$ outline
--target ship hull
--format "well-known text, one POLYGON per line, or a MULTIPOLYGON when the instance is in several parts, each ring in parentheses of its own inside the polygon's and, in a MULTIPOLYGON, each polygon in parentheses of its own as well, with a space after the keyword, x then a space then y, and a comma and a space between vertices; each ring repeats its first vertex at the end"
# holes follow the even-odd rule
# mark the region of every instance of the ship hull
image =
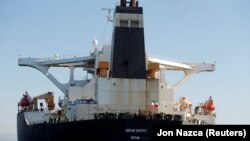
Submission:
POLYGON ((18 141, 72 141, 76 139, 83 141, 89 139, 99 141, 122 141, 137 140, 148 141, 153 140, 153 128, 160 125, 162 126, 167 125, 179 125, 183 122, 179 121, 167 120, 155 120, 149 119, 151 120, 141 119, 113 119, 91 120, 79 121, 59 123, 47 123, 28 125, 25 120, 24 115, 21 111, 17 116, 17 125, 18 141))

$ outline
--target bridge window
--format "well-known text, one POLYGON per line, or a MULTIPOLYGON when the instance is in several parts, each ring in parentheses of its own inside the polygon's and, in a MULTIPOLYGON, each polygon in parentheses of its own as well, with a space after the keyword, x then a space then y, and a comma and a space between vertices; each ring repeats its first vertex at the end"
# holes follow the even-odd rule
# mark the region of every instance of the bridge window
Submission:
POLYGON ((128 20, 121 20, 120 23, 120 27, 129 27, 129 23, 128 20))
POLYGON ((130 27, 139 27, 139 21, 130 21, 130 27))

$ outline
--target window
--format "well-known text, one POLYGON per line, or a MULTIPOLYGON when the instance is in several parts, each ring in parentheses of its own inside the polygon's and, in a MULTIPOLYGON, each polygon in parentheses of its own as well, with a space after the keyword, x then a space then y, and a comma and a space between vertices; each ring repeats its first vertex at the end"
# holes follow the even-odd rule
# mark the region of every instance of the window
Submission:
POLYGON ((130 27, 133 27, 131 28, 135 27, 139 27, 139 21, 130 21, 130 27))
POLYGON ((120 27, 128 27, 128 20, 121 20, 120 23, 120 27))

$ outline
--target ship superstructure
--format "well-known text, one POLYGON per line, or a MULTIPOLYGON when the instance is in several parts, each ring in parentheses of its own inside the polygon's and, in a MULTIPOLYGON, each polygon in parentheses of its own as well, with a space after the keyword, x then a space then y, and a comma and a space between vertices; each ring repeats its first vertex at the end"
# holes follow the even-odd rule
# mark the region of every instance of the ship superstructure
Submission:
MULTIPOLYGON (((41 126, 46 123, 46 127, 37 130, 51 134, 51 138, 56 137, 57 132, 53 134, 48 131, 42 130, 50 130, 47 126, 52 128, 66 128, 66 125, 74 129, 66 129, 60 132, 60 135, 69 130, 80 129, 84 131, 85 127, 91 130, 89 123, 97 127, 92 130, 99 130, 99 126, 103 131, 103 122, 109 122, 115 124, 119 122, 122 127, 109 127, 113 130, 120 130, 125 135, 129 129, 125 127, 125 121, 128 126, 133 124, 135 119, 139 125, 133 128, 144 129, 147 133, 151 127, 144 127, 147 126, 152 126, 156 121, 163 124, 215 124, 216 120, 213 101, 211 96, 207 102, 196 106, 193 111, 192 102, 183 96, 178 102, 174 102, 174 92, 193 74, 202 72, 215 70, 215 65, 202 63, 198 64, 177 62, 159 59, 147 56, 145 52, 143 12, 143 8, 139 6, 138 1, 134 0, 129 1, 125 0, 121 0, 120 5, 116 6, 113 19, 108 18, 113 24, 113 33, 111 45, 104 45, 99 49, 96 39, 93 42, 93 49, 89 55, 81 57, 74 56, 71 58, 62 58, 58 55, 53 58, 18 58, 18 62, 19 66, 26 66, 34 68, 40 71, 64 93, 65 97, 59 100, 59 108, 55 108, 53 93, 50 92, 31 98, 27 92, 19 103, 18 124, 18 141, 28 141, 28 138, 36 139, 36 137, 29 135, 30 127, 41 126), (70 81, 65 84, 60 83, 48 70, 52 67, 59 68, 66 67, 70 69, 70 81), (171 87, 165 77, 165 72, 170 70, 173 71, 183 71, 184 77, 171 87), (81 68, 90 77, 80 80, 74 80, 75 68, 81 68), (37 102, 38 99, 45 99, 47 106, 37 102), (145 126, 139 127, 145 123, 145 126), (24 124, 26 124, 24 130, 23 128, 24 124), (21 129, 26 131, 20 131, 21 129), (24 120, 24 122, 19 121, 24 120)), ((142 135, 129 135, 129 138, 138 138, 142 140, 150 140, 150 136, 142 135)))

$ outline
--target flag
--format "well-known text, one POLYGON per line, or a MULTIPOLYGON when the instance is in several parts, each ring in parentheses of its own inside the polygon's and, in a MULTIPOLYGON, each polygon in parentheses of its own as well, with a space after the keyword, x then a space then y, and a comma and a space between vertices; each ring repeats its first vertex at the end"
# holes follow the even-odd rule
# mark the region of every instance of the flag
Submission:
POLYGON ((157 108, 158 106, 158 102, 156 101, 152 101, 151 104, 152 109, 153 108, 157 108))

